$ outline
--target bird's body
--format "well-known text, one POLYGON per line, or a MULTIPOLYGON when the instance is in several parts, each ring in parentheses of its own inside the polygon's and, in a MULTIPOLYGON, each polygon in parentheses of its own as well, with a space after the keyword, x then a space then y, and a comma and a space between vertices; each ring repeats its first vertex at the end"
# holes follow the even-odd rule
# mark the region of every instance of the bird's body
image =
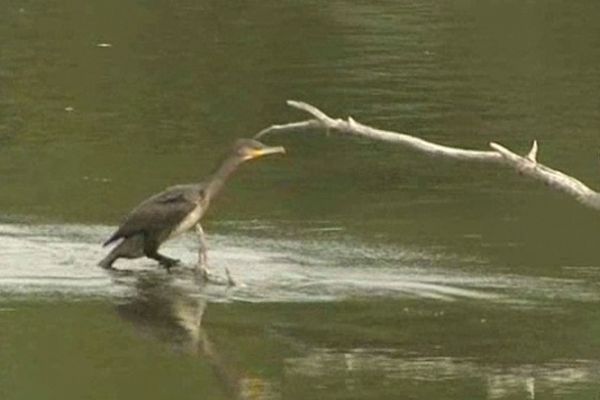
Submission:
POLYGON ((169 235, 168 239, 171 239, 180 235, 181 234, 186 232, 194 227, 200 220, 208 207, 209 203, 209 198, 202 198, 194 202, 193 207, 190 211, 169 235))
POLYGON ((215 172, 204 182, 193 184, 178 185, 170 187, 165 190, 146 199, 131 211, 125 218, 122 224, 104 244, 105 246, 115 242, 121 240, 99 264, 105 268, 112 268, 112 264, 119 258, 138 258, 144 256, 157 260, 168 269, 178 261, 157 253, 161 243, 178 236, 196 227, 200 235, 201 253, 200 264, 204 264, 206 259, 203 232, 199 224, 202 217, 208 208, 211 200, 219 193, 225 181, 240 164, 247 160, 264 155, 284 152, 282 147, 268 147, 254 140, 239 140, 236 144, 231 155, 222 162, 215 172))
POLYGON ((208 206, 208 200, 203 190, 206 185, 198 184, 172 186, 161 192, 148 198, 135 208, 126 216, 124 221, 118 229, 103 245, 107 245, 121 238, 129 237, 139 232, 165 240, 176 236, 188 230, 198 222, 208 206))
POLYGON ((189 184, 173 186, 145 200, 128 214, 122 224, 117 230, 104 244, 106 246, 119 240, 121 241, 99 264, 106 268, 110 268, 113 262, 120 258, 137 258, 145 256, 156 259, 168 268, 176 261, 159 255, 157 251, 161 244, 186 232, 192 228, 198 223, 208 207, 209 202, 204 193, 202 184, 189 184))

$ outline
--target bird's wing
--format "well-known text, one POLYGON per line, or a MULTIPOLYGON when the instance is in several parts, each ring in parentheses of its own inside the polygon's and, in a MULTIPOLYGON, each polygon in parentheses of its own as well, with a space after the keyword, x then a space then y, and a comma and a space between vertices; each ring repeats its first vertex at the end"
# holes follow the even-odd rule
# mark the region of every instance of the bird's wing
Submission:
POLYGON ((181 185, 172 187, 147 199, 131 211, 126 217, 124 221, 114 234, 104 243, 105 246, 123 237, 128 237, 141 232, 169 232, 173 229, 197 206, 197 202, 203 194, 200 187, 189 185, 181 185))

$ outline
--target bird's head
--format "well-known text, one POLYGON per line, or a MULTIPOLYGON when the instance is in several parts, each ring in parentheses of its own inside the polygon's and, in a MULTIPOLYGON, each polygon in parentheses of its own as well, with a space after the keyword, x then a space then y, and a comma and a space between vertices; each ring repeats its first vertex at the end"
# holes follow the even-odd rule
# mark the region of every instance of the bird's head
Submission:
POLYGON ((243 161, 261 157, 266 155, 282 153, 285 153, 285 148, 281 146, 273 146, 275 147, 268 146, 258 141, 251 139, 240 139, 235 142, 233 149, 233 153, 243 161))

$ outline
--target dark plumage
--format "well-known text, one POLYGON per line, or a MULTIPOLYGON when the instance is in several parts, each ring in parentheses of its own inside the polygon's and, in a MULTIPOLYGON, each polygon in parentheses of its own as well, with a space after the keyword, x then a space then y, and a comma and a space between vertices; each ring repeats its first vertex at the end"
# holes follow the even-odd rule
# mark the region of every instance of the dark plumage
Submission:
POLYGON ((285 152, 284 147, 269 147, 255 140, 247 139, 239 139, 234 145, 230 154, 204 182, 199 183, 173 186, 143 201, 128 214, 121 225, 103 245, 106 246, 121 239, 121 242, 98 264, 105 268, 112 268, 112 264, 119 258, 137 258, 145 256, 156 260, 168 269, 179 261, 158 253, 159 246, 167 240, 177 236, 195 227, 199 233, 201 249, 199 263, 200 267, 206 271, 206 251, 203 232, 199 222, 211 201, 222 188, 226 180, 237 167, 245 161, 265 155, 285 152))
POLYGON ((118 229, 102 246, 105 246, 121 238, 129 237, 139 232, 151 233, 167 235, 190 213, 195 209, 199 202, 201 204, 206 198, 203 190, 206 185, 200 184, 179 185, 170 187, 165 190, 145 200, 133 210, 125 219, 123 223, 118 229))

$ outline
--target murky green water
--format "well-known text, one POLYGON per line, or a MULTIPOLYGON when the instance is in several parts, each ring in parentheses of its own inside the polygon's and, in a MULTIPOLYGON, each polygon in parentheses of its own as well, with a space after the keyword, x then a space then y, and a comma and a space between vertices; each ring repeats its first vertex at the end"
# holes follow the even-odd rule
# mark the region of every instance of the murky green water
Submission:
MULTIPOLYGON (((309 101, 335 116, 350 116, 378 127, 408 132, 445 144, 484 149, 492 139, 524 153, 534 138, 540 141, 540 160, 598 187, 600 135, 600 8, 593 2, 541 1, 364 2, 275 1, 6 1, 0 14, 0 399, 347 399, 597 399, 600 395, 600 223, 598 213, 502 169, 430 159, 391 145, 315 135, 273 136, 268 143, 286 145, 289 154, 244 165, 206 217, 212 267, 218 272, 228 267, 244 287, 200 287, 186 267, 169 276, 146 260, 118 264, 127 271, 110 275, 94 266, 104 251, 100 245, 126 211, 146 196, 171 184, 200 180, 236 137, 250 136, 270 124, 303 119, 303 115, 284 106, 287 98, 309 101)), ((164 252, 192 265, 197 253, 193 236, 169 243, 164 252)))

